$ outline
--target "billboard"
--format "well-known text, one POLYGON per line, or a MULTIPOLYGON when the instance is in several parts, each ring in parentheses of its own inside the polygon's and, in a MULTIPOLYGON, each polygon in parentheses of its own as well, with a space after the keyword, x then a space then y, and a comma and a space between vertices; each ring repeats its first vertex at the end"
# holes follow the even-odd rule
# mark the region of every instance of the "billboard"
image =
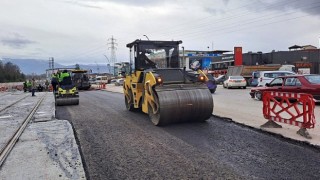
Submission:
POLYGON ((211 65, 211 58, 207 57, 198 57, 196 58, 190 58, 189 61, 189 69, 196 70, 200 69, 203 70, 209 70, 211 65))

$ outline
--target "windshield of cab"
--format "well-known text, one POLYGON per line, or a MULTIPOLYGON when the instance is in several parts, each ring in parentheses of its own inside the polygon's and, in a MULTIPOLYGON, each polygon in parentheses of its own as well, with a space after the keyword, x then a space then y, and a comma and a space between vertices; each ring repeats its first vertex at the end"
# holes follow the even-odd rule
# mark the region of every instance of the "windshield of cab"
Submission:
MULTIPOLYGON (((138 57, 143 55, 145 59, 142 60, 149 60, 156 64, 156 67, 159 68, 166 68, 168 67, 177 68, 179 67, 178 54, 179 56, 177 46, 162 46, 161 44, 159 45, 140 45, 137 53, 138 57)), ((142 64, 145 62, 141 62, 142 64)))

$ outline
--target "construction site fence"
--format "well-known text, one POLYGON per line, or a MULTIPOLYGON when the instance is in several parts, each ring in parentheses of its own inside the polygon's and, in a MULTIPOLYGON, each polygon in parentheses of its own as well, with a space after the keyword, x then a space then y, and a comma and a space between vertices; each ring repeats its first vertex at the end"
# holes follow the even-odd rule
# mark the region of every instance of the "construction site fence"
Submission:
POLYGON ((17 90, 22 91, 23 89, 23 82, 16 82, 12 83, 0 83, 0 92, 12 91, 17 90))
POLYGON ((313 96, 309 94, 301 93, 274 92, 263 92, 263 112, 264 118, 270 121, 278 122, 292 125, 297 126, 301 128, 314 128, 316 123, 314 114, 315 102, 313 96))

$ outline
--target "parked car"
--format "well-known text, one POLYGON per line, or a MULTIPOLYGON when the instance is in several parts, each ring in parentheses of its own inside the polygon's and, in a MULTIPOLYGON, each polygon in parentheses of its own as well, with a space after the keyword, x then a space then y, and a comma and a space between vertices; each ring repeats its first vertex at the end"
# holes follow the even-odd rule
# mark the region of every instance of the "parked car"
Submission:
POLYGON ((252 71, 252 76, 250 80, 250 83, 249 83, 251 87, 255 87, 258 86, 259 81, 257 80, 259 80, 260 72, 261 71, 254 71, 253 73, 252 71))
POLYGON ((122 86, 124 82, 124 80, 122 79, 117 79, 115 83, 115 86, 122 86))
POLYGON ((250 90, 250 94, 251 98, 255 98, 259 100, 262 100, 263 92, 268 91, 282 92, 303 93, 307 93, 313 95, 314 98, 316 102, 320 102, 320 75, 292 75, 290 76, 284 76, 278 77, 273 80, 269 83, 267 83, 265 87, 257 87, 253 88, 250 90))
POLYGON ((208 80, 207 82, 206 80, 206 84, 211 93, 215 93, 217 87, 216 82, 214 78, 211 74, 207 74, 208 80))
POLYGON ((216 84, 223 84, 223 83, 226 79, 225 80, 225 75, 219 75, 216 79, 215 77, 216 84))
POLYGON ((240 88, 244 88, 245 90, 247 83, 244 77, 240 76, 229 76, 228 79, 225 80, 223 84, 223 87, 226 88, 235 88, 233 87, 240 88))
POLYGON ((265 86, 266 83, 270 83, 273 79, 278 77, 280 76, 295 75, 295 73, 290 71, 258 71, 260 72, 256 75, 258 78, 258 86, 265 86))

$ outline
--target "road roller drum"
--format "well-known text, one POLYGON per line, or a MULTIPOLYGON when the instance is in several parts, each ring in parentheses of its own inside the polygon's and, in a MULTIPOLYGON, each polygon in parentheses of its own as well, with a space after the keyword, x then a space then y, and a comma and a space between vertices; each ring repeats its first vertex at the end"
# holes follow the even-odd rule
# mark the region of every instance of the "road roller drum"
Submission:
POLYGON ((156 102, 158 107, 153 111, 151 107, 149 111, 150 120, 156 125, 164 125, 172 123, 196 121, 197 122, 202 122, 206 120, 211 116, 213 109, 213 100, 212 95, 205 85, 203 87, 199 87, 199 86, 191 88, 189 87, 185 88, 181 88, 172 89, 171 87, 168 89, 163 88, 159 89, 156 88, 157 99, 156 102))
POLYGON ((71 97, 65 98, 67 97, 63 98, 59 98, 61 97, 57 98, 56 99, 55 101, 57 106, 73 105, 78 105, 79 103, 79 97, 71 97))

